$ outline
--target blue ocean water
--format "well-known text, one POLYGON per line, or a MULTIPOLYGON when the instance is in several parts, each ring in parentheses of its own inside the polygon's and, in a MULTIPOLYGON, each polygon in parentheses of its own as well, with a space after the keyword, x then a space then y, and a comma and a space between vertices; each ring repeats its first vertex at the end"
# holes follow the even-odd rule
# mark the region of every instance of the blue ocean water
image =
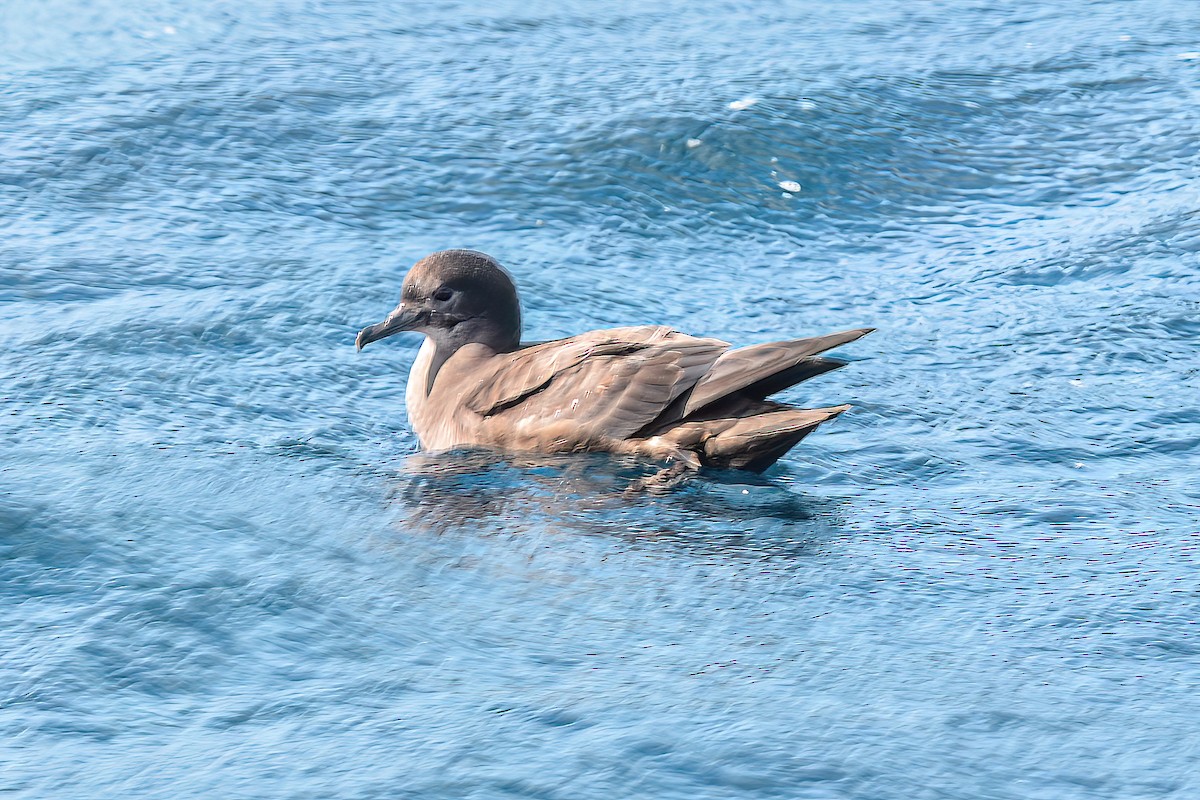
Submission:
POLYGON ((1200 460, 1200 6, 1192 0, 1046 0, 1042 2, 489 2, 49 0, 7 4, 0 23, 0 795, 17 798, 790 798, 1056 800, 1200 797, 1200 460), (622 495, 635 466, 610 459, 418 455, 401 400, 416 341, 402 336, 355 355, 354 332, 391 309, 410 263, 441 247, 475 247, 496 256, 518 277, 531 339, 648 321, 744 344, 868 325, 880 331, 844 350, 851 366, 789 392, 788 400, 856 408, 807 440, 765 476, 711 475, 665 497, 622 495))

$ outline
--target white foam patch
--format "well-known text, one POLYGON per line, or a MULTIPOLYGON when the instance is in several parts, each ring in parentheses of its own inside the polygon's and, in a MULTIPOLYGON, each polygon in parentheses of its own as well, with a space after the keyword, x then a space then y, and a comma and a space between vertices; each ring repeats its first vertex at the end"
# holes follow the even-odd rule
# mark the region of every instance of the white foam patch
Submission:
POLYGON ((801 184, 795 181, 787 180, 779 182, 778 186, 786 192, 795 193, 800 192, 802 188, 801 184))
POLYGON ((749 97, 733 101, 728 104, 728 108, 732 110, 743 110, 752 106, 759 102, 757 98, 749 97))

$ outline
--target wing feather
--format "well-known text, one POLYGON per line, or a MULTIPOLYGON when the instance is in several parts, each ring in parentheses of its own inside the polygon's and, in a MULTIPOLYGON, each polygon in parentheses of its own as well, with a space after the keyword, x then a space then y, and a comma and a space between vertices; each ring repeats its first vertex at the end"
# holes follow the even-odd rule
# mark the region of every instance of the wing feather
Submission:
POLYGON ((596 331, 567 339, 540 344, 495 358, 495 369, 463 400, 466 407, 486 417, 502 415, 515 421, 577 422, 581 437, 627 438, 653 421, 675 400, 696 385, 730 346, 723 341, 688 336, 663 327, 647 326, 596 331))
POLYGON ((816 357, 822 352, 858 339, 874 329, 867 328, 846 331, 813 338, 770 343, 728 351, 718 359, 707 374, 698 381, 685 403, 681 416, 686 417, 705 406, 738 392, 760 399, 816 375, 842 366, 843 362, 816 357))

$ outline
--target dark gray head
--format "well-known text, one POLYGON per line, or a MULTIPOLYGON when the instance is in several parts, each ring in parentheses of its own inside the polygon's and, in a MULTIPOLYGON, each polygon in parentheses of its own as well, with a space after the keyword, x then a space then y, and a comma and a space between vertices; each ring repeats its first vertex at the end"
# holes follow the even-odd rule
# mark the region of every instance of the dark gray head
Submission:
POLYGON ((521 331, 520 310, 515 284, 512 279, 496 260, 480 252, 468 250, 446 250, 431 254, 415 264, 404 280, 399 304, 384 321, 363 329, 357 336, 356 347, 361 350, 366 344, 402 331, 415 331, 425 334, 433 341, 442 360, 467 343, 481 343, 498 352, 507 352, 518 349, 521 331))

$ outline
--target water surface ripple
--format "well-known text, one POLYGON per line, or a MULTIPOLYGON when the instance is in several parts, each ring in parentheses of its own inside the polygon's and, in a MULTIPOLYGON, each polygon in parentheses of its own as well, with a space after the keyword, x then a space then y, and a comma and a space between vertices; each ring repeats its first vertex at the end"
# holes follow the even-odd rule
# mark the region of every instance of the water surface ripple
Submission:
POLYGON ((1200 412, 1200 6, 1190 0, 808 3, 490 3, 273 0, 259 3, 56 0, 12 5, 0 27, 0 757, 0 793, 17 798, 788 798, 1056 800, 1200 797, 1198 585, 1200 412), (745 343, 873 324, 881 331, 845 350, 853 366, 789 393, 793 401, 857 406, 762 477, 716 474, 665 497, 622 495, 641 466, 601 457, 418 456, 400 398, 417 342, 400 338, 356 356, 353 334, 394 304, 404 269, 427 252, 455 245, 487 250, 517 274, 532 339, 650 321, 745 343))

